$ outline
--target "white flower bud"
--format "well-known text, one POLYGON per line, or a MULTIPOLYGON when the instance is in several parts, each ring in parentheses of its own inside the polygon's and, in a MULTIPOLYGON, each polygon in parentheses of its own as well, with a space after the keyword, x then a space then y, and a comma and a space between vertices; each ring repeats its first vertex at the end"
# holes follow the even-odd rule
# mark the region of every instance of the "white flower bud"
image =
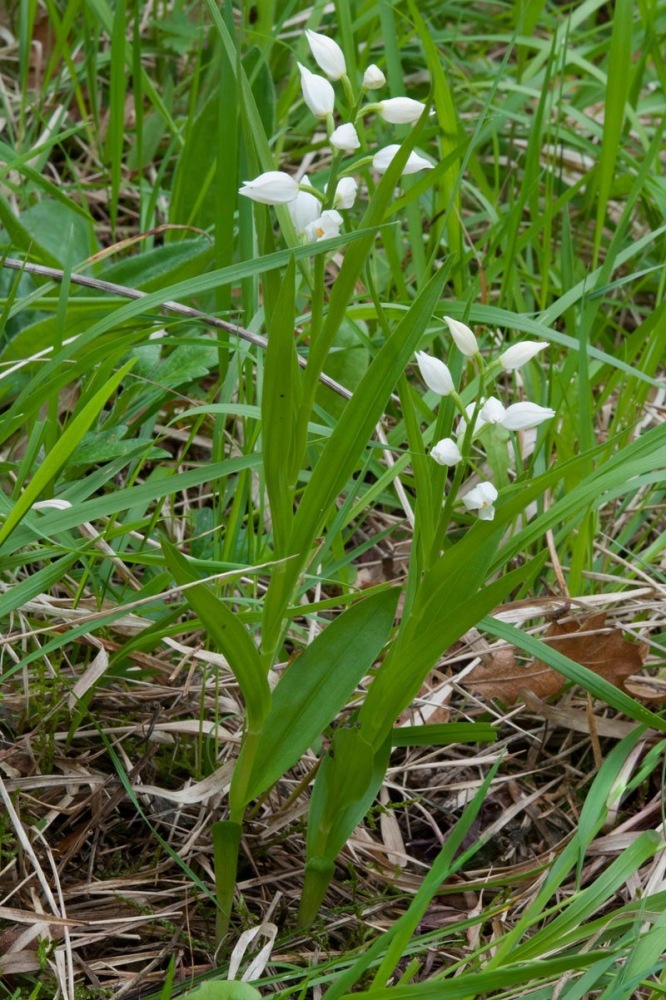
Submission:
POLYGON ((313 73, 299 62, 298 66, 301 76, 301 84, 304 101, 314 116, 323 120, 333 114, 335 98, 335 94, 332 86, 328 80, 313 73))
POLYGON ((339 235, 340 229, 344 221, 341 215, 335 210, 326 210, 315 220, 309 224, 306 230, 306 236, 309 241, 319 241, 339 235))
MULTIPOLYGON (((393 159, 401 147, 397 144, 392 144, 379 150, 374 156, 372 161, 374 169, 381 174, 385 173, 388 169, 393 159)), ((402 173, 404 175, 412 174, 423 169, 432 169, 433 165, 428 160, 413 152, 410 154, 402 173)))
POLYGON ((462 460, 462 455, 457 444, 449 437, 439 441, 431 450, 430 455, 438 464, 450 467, 455 465, 462 460))
POLYGON ((425 104, 407 97, 398 97, 381 101, 378 106, 379 113, 384 120, 393 124, 410 124, 416 122, 420 117, 425 108, 425 104))
POLYGON ((501 401, 494 397, 489 397, 485 402, 480 411, 479 416, 482 424, 496 424, 501 423, 505 415, 506 411, 501 401))
POLYGON ((493 520, 495 515, 495 510, 493 505, 498 496, 498 491, 491 482, 486 481, 480 483, 465 495, 462 499, 463 503, 467 510, 476 511, 480 520, 493 520))
POLYGON ((352 207, 356 198, 358 187, 356 180, 352 177, 342 177, 337 185, 332 206, 336 209, 348 209, 352 207))
POLYGON ((360 141, 354 125, 350 123, 339 125, 332 133, 329 140, 332 146, 345 152, 352 153, 360 147, 360 141))
POLYGON ((520 368, 534 358, 537 354, 548 346, 547 342, 525 341, 510 347, 499 356, 499 362, 505 371, 512 371, 520 368))
POLYGON ((423 351, 418 351, 415 356, 422 377, 428 388, 441 396, 448 396, 454 389, 454 384, 449 370, 445 363, 438 359, 432 357, 423 351))
POLYGON ((386 84, 386 78, 383 72, 375 64, 371 64, 365 71, 362 85, 365 90, 373 90, 380 89, 386 84))
POLYGON ((508 407, 499 424, 508 430, 517 431, 535 428, 543 422, 555 416, 555 411, 531 402, 519 402, 508 407))
POLYGON ((239 193, 257 202, 270 205, 285 204, 295 201, 299 194, 299 186, 297 181, 285 172, 279 171, 268 171, 249 181, 244 181, 239 193))
POLYGON ((331 80, 336 81, 346 74, 346 64, 344 55, 339 45, 332 39, 327 36, 312 30, 306 30, 305 34, 313 57, 318 65, 331 80))
MULTIPOLYGON (((318 198, 314 195, 306 191, 300 190, 295 200, 289 203, 288 208, 290 214, 296 231, 299 236, 305 235, 308 226, 320 216, 322 205, 318 198)), ((305 185, 311 184, 307 176, 303 176, 301 183, 305 185)))
POLYGON ((478 353, 478 344, 475 336, 469 327, 463 323, 449 317, 445 316, 444 319, 448 326, 454 341, 459 350, 465 355, 470 357, 478 353))

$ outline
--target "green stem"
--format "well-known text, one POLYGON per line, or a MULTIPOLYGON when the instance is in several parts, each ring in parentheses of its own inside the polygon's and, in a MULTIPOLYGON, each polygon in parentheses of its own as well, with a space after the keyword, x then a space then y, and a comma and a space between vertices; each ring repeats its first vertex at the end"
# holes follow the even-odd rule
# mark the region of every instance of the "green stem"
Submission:
POLYGON ((308 861, 305 870, 305 876, 298 917, 298 926, 302 928, 309 927, 313 922, 323 901, 334 874, 334 862, 322 857, 316 857, 308 861))
POLYGON ((239 849, 242 831, 241 824, 229 820, 212 823, 212 830, 215 882, 215 888, 218 907, 216 918, 216 944, 219 945, 228 930, 233 904, 237 873, 239 849))

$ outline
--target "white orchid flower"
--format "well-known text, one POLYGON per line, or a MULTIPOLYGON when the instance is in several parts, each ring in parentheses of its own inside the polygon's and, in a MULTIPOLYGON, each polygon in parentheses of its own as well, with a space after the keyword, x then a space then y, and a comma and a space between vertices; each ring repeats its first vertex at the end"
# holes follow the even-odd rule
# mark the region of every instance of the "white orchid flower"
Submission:
MULTIPOLYGON (((392 144, 379 150, 374 156, 372 161, 374 169, 381 174, 386 172, 395 156, 400 149, 400 145, 396 144, 392 144)), ((426 159, 415 152, 411 152, 405 165, 402 172, 403 175, 408 175, 424 169, 432 169, 434 165, 426 159)))
POLYGON ((344 220, 338 211, 332 210, 326 210, 315 220, 309 224, 306 230, 306 236, 309 241, 319 241, 339 235, 340 229, 344 220))
POLYGON ((336 148, 348 153, 353 153, 359 148, 361 144, 356 130, 353 124, 347 123, 339 126, 334 130, 329 139, 330 144, 336 148))
POLYGON ((331 80, 336 81, 346 74, 346 64, 343 52, 339 45, 332 38, 309 29, 305 33, 312 55, 318 65, 331 80))
POLYGON ((269 171, 259 175, 251 181, 244 181, 239 193, 259 203, 271 205, 286 204, 295 201, 299 194, 299 186, 297 181, 287 173, 280 171, 269 171))
POLYGON ((499 423, 506 429, 512 431, 526 430, 536 427, 545 421, 555 416, 555 410, 530 402, 521 402, 510 405, 507 409, 499 423))
POLYGON ((299 62, 298 66, 301 76, 301 82, 303 98, 308 108, 316 118, 325 119, 334 113, 335 93, 330 82, 326 79, 313 73, 299 62))
MULTIPOLYGON (((314 195, 307 191, 299 190, 296 199, 288 204, 288 209, 290 214, 296 231, 299 236, 305 236, 308 226, 320 216, 322 207, 320 200, 314 195)), ((302 179, 301 184, 310 186, 309 178, 305 175, 302 179)))
POLYGON ((537 354, 548 346, 547 342, 525 341, 510 347, 501 354, 498 359, 500 364, 505 371, 512 371, 520 368, 534 358, 537 354))
POLYGON ((381 101, 377 106, 377 110, 383 119, 392 124, 411 124, 417 121, 421 116, 425 108, 423 103, 407 97, 397 97, 381 101))
POLYGON ((333 207, 336 209, 350 209, 353 205, 356 198, 358 187, 356 180, 352 177, 342 177, 337 184, 333 201, 333 207))
POLYGON ((455 465, 462 460, 462 455, 455 441, 452 438, 448 437, 437 442, 430 452, 430 456, 439 464, 445 466, 450 467, 455 465))
POLYGON ((494 503, 498 496, 498 491, 490 481, 480 482, 480 483, 466 494, 462 499, 464 505, 468 511, 476 511, 480 520, 493 520, 495 515, 494 503))
POLYGON ((444 319, 448 326, 449 330, 456 345, 463 354, 469 357, 473 356, 479 352, 477 340, 471 329, 466 324, 445 315, 444 319))
POLYGON ((375 64, 371 64, 366 70, 364 74, 362 85, 365 90, 377 90, 382 88, 386 83, 386 78, 383 72, 375 64))
POLYGON ((454 389, 454 385, 452 377, 448 368, 445 363, 438 359, 432 357, 423 351, 418 351, 415 356, 422 377, 427 387, 441 396, 448 396, 454 389))

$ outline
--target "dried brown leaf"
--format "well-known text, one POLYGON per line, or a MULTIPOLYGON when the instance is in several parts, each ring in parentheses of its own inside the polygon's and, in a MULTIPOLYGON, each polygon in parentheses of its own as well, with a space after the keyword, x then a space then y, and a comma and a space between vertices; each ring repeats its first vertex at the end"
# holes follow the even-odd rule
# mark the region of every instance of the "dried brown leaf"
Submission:
MULTIPOLYGON (((647 654, 647 646, 643 643, 635 643, 625 640, 620 629, 605 629, 606 614, 602 612, 581 620, 574 618, 552 622, 543 638, 562 654, 593 671, 624 691, 627 678, 641 669, 647 654)), ((514 648, 500 650, 488 662, 478 666, 467 676, 467 683, 482 696, 499 698, 510 705, 520 696, 521 687, 544 699, 560 692, 566 682, 564 677, 541 660, 536 659, 524 667, 516 662, 514 648)))

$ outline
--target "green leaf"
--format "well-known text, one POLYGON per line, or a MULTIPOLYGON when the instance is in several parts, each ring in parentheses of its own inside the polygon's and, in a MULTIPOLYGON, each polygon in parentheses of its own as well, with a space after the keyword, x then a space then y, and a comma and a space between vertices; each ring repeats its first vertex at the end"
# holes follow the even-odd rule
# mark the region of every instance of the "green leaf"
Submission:
POLYGON ((391 749, 389 738, 371 757, 372 767, 369 773, 367 763, 368 758, 367 743, 358 729, 347 730, 359 735, 343 738, 336 768, 334 757, 324 756, 313 789, 308 820, 307 843, 307 853, 309 861, 317 858, 332 862, 338 854, 355 828, 368 812, 384 779, 391 749), (340 765, 345 758, 341 755, 355 749, 357 758, 349 763, 354 768, 357 797, 335 812, 331 804, 345 798, 344 789, 338 790, 333 780, 335 774, 344 786, 346 777, 340 765), (365 790, 361 791, 359 778, 364 776, 368 779, 365 790))
POLYGON ((396 747, 443 746, 463 742, 491 742, 497 739, 498 733, 497 729, 489 723, 481 722, 473 723, 449 723, 429 724, 417 726, 403 726, 399 728, 393 728, 391 734, 391 746, 396 747))
MULTIPOLYGON (((323 367, 326 374, 352 392, 356 390, 368 368, 370 360, 370 352, 364 339, 356 325, 344 320, 335 337, 332 348, 323 367)), ((321 384, 317 387, 316 402, 333 417, 339 418, 347 403, 343 398, 325 385, 321 384)))
POLYGON ((359 714, 364 734, 376 746, 386 739, 396 718, 418 693, 425 678, 439 656, 502 600, 531 571, 529 565, 517 569, 491 584, 483 586, 486 568, 496 551, 497 534, 491 526, 478 523, 458 545, 450 549, 431 573, 424 578, 420 588, 428 597, 420 611, 418 597, 412 612, 403 625, 387 657, 374 678, 359 714), (438 565, 449 562, 451 572, 441 573, 438 565), (491 532, 483 537, 487 527, 491 532))
POLYGON ((349 699, 359 681, 369 670, 388 638, 395 614, 399 592, 397 587, 370 595, 352 606, 333 621, 289 667, 273 692, 273 703, 260 735, 247 791, 248 802, 270 786, 295 763, 334 718, 349 699))
MULTIPOLYGON (((217 135, 218 123, 218 93, 214 92, 191 125, 184 147, 179 156, 173 183, 173 194, 171 199, 169 221, 174 224, 207 228, 215 223, 215 196, 213 188, 217 147, 211 136, 217 135)), ((170 240, 177 239, 179 235, 171 233, 170 240)))
POLYGON ((182 281, 192 276, 199 275, 206 271, 213 258, 214 250, 210 240, 203 238, 184 239, 176 243, 167 243, 112 264, 105 269, 103 274, 104 280, 114 283, 148 291, 157 290, 174 281, 182 281))
POLYGON ((489 995, 512 985, 524 987, 531 983, 542 983, 552 979, 554 988, 555 981, 568 972, 589 967, 605 955, 603 951, 598 950, 583 954, 577 953, 541 961, 533 961, 522 966, 508 966, 488 972, 462 974, 454 977, 438 977, 430 981, 408 985, 378 988, 346 995, 341 1000, 468 1000, 489 995))
MULTIPOLYGON (((196 584, 183 590, 183 595, 226 658, 241 689, 245 703, 250 731, 257 732, 269 711, 271 698, 270 688, 257 650, 249 634, 233 611, 222 601, 215 597, 205 584, 196 584)), ((189 564, 176 547, 165 540, 161 543, 166 563, 177 583, 181 586, 195 582, 197 578, 189 564)))
POLYGON ((235 981, 224 980, 225 981, 206 982, 194 989, 178 996, 183 1000, 261 1000, 261 995, 257 989, 247 983, 235 981))
POLYGON ((296 420, 301 402, 301 374, 298 364, 294 340, 295 312, 295 262, 292 258, 282 281, 280 293, 268 321, 269 331, 261 399, 263 452, 266 487, 269 499, 274 535, 274 549, 278 559, 287 553, 293 520, 293 489, 298 469, 293 470, 296 420))
POLYGON ((54 446, 44 459, 30 482, 17 500, 0 531, 0 546, 39 497, 42 492, 67 462, 91 425, 134 364, 131 360, 125 365, 102 386, 74 418, 68 424, 54 446))

